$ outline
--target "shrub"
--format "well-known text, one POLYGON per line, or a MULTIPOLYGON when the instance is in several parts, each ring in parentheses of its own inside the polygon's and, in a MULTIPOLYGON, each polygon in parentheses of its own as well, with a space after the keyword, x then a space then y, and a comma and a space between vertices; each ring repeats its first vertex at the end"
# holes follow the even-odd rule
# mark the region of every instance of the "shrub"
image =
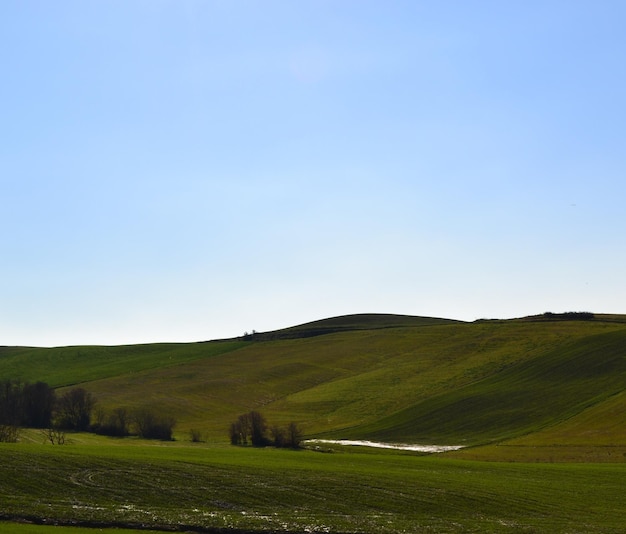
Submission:
POLYGON ((165 441, 169 441, 173 440, 173 429, 175 425, 175 420, 171 418, 157 416, 152 412, 148 410, 141 410, 135 414, 134 419, 137 433, 140 437, 146 439, 156 439, 165 441))
POLYGON ((231 444, 236 445, 247 445, 249 441, 253 446, 261 447, 271 443, 267 437, 267 424, 263 415, 256 411, 251 411, 247 413, 240 415, 237 420, 230 427, 230 436, 231 444))
POLYGON ((51 445, 61 445, 65 444, 65 432, 61 429, 52 427, 42 430, 42 432, 46 441, 50 441, 51 445))
POLYGON ((190 437, 191 441, 195 443, 204 441, 204 437, 202 432, 199 429, 193 428, 189 430, 190 434, 190 437))
POLYGON ((268 427, 265 418, 258 412, 252 411, 245 414, 240 415, 237 420, 231 424, 229 433, 231 444, 236 445, 247 445, 249 441, 253 446, 261 447, 269 445, 273 445, 277 447, 285 447, 298 448, 302 440, 302 432, 298 424, 294 422, 289 423, 288 427, 273 426, 269 429, 272 439, 267 438, 268 427))
POLYGON ((129 435, 129 416, 126 408, 117 408, 110 414, 106 416, 103 412, 97 413, 97 421, 93 428, 94 432, 101 435, 106 435, 114 437, 124 437, 129 435))
POLYGON ((19 435, 19 427, 12 425, 0 424, 0 442, 5 443, 14 443, 18 441, 19 435))

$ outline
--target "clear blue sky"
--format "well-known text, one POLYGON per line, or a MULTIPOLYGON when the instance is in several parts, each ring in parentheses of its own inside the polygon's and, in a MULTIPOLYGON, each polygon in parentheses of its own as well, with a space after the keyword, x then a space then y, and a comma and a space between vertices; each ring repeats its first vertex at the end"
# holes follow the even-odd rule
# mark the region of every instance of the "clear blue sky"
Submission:
POLYGON ((0 3, 0 203, 0 345, 110 344, 213 339, 275 329, 335 315, 366 312, 410 314, 464 319, 515 317, 549 311, 626 312, 626 1, 558 0, 331 0, 6 0, 0 3))

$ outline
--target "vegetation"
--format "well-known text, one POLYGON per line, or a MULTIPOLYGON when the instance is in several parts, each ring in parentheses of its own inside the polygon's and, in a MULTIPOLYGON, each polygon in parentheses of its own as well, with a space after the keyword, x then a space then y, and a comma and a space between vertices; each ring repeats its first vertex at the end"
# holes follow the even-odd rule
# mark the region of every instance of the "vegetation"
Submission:
POLYGON ((55 407, 55 422, 57 427, 68 430, 84 431, 90 428, 91 416, 95 403, 94 397, 82 387, 78 387, 65 392, 58 400, 55 407))
POLYGON ((38 382, 34 384, 22 383, 17 380, 5 380, 0 386, 0 425, 13 427, 26 426, 36 428, 42 428, 50 426, 53 412, 56 402, 56 396, 54 390, 44 382, 38 382))
POLYGON ((570 318, 573 313, 562 319, 462 322, 384 315, 363 315, 334 318, 284 330, 290 334, 294 331, 328 330, 334 333, 262 342, 236 340, 206 343, 144 345, 133 347, 0 348, 0 376, 25 384, 27 380, 72 385, 55 388, 57 398, 80 386, 98 400, 90 421, 93 429, 112 436, 135 432, 131 417, 148 406, 161 417, 177 421, 173 431, 187 440, 191 429, 197 429, 206 441, 221 441, 241 412, 260 411, 272 422, 267 435, 273 440, 273 427, 284 428, 292 421, 301 421, 303 433, 307 436, 474 445, 529 435, 550 428, 551 444, 584 443, 592 445, 601 437, 603 446, 625 444, 626 407, 621 403, 608 410, 611 399, 623 389, 626 318, 595 314, 593 320, 570 318), (574 437, 570 425, 591 410, 601 413, 605 404, 608 416, 599 421, 587 418, 596 430, 590 434, 580 425, 574 437), (128 421, 119 421, 116 411, 125 410, 128 421), (68 364, 63 377, 56 359, 68 364), (567 436, 559 436, 559 427, 568 424, 567 436), (36 368, 37 376, 24 372, 36 368), (78 376, 90 378, 76 383, 78 376))
POLYGON ((71 444, 61 447, 21 444, 0 446, 0 497, 4 519, 44 517, 51 523, 99 526, 170 528, 192 532, 212 528, 227 528, 258 532, 372 532, 389 533, 430 531, 443 532, 622 532, 626 495, 623 491, 626 465, 516 464, 451 460, 443 456, 418 456, 406 453, 341 451, 325 454, 306 450, 264 449, 183 444, 179 442, 164 446, 136 445, 100 437, 89 444, 71 444))
POLYGON ((254 410, 239 416, 230 426, 229 438, 232 445, 248 445, 248 443, 256 447, 262 447, 270 445, 277 447, 299 448, 302 441, 302 431, 299 425, 295 422, 291 422, 285 427, 274 425, 269 429, 265 418, 262 414, 254 410), (271 440, 268 436, 268 432, 271 433, 271 440))
POLYGON ((620 532, 626 498, 621 490, 626 472, 626 317, 570 312, 503 321, 478 321, 474 323, 383 315, 345 316, 266 334, 254 332, 245 339, 195 344, 164 344, 133 347, 0 348, 0 440, 11 442, 0 444, 0 518, 89 526, 144 527, 198 531, 223 528, 262 532, 367 532, 440 531, 620 532), (333 454, 259 446, 294 447, 304 436, 466 446, 460 450, 434 456, 335 446, 319 449, 333 454), (156 448, 138 437, 164 439, 156 448), (234 444, 258 447, 229 447, 227 438, 234 444), (85 428, 101 435, 76 432, 85 428))
POLYGON ((167 441, 173 439, 173 431, 175 424, 175 419, 157 415, 152 411, 148 409, 142 409, 135 416, 135 423, 138 436, 145 439, 154 439, 167 441))

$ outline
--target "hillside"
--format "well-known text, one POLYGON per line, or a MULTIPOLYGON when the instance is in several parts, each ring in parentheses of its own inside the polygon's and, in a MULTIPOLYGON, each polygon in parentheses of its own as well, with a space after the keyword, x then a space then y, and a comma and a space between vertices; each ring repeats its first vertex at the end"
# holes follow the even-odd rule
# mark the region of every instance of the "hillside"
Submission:
POLYGON ((324 319, 270 332, 249 334, 246 338, 253 340, 263 341, 283 339, 296 339, 349 331, 376 330, 386 328, 414 327, 460 323, 458 320, 390 314, 353 314, 324 319))
POLYGON ((225 441, 228 424, 241 413, 258 408, 273 424, 299 420, 308 435, 341 438, 373 438, 386 441, 434 443, 476 444, 536 438, 534 443, 589 444, 617 445, 626 447, 623 430, 626 413, 623 392, 626 386, 626 319, 622 316, 597 316, 592 320, 527 319, 468 323, 441 319, 388 315, 362 314, 318 321, 269 333, 257 333, 244 339, 184 344, 166 344, 114 347, 0 348, 0 379, 43 380, 58 388, 79 384, 95 395, 104 410, 122 406, 132 409, 148 405, 176 418, 180 437, 192 426, 204 430, 211 440, 225 441))

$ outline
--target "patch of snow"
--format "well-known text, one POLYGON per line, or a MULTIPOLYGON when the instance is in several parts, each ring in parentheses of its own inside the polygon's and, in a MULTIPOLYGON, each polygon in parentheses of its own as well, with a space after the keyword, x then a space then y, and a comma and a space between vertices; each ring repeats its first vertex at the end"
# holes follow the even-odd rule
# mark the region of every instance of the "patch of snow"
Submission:
POLYGON ((311 444, 330 444, 350 446, 362 446, 380 448, 421 452, 430 453, 437 453, 457 450, 464 447, 460 445, 430 445, 408 444, 400 444, 377 442, 365 440, 338 440, 316 439, 305 440, 304 443, 311 444))

